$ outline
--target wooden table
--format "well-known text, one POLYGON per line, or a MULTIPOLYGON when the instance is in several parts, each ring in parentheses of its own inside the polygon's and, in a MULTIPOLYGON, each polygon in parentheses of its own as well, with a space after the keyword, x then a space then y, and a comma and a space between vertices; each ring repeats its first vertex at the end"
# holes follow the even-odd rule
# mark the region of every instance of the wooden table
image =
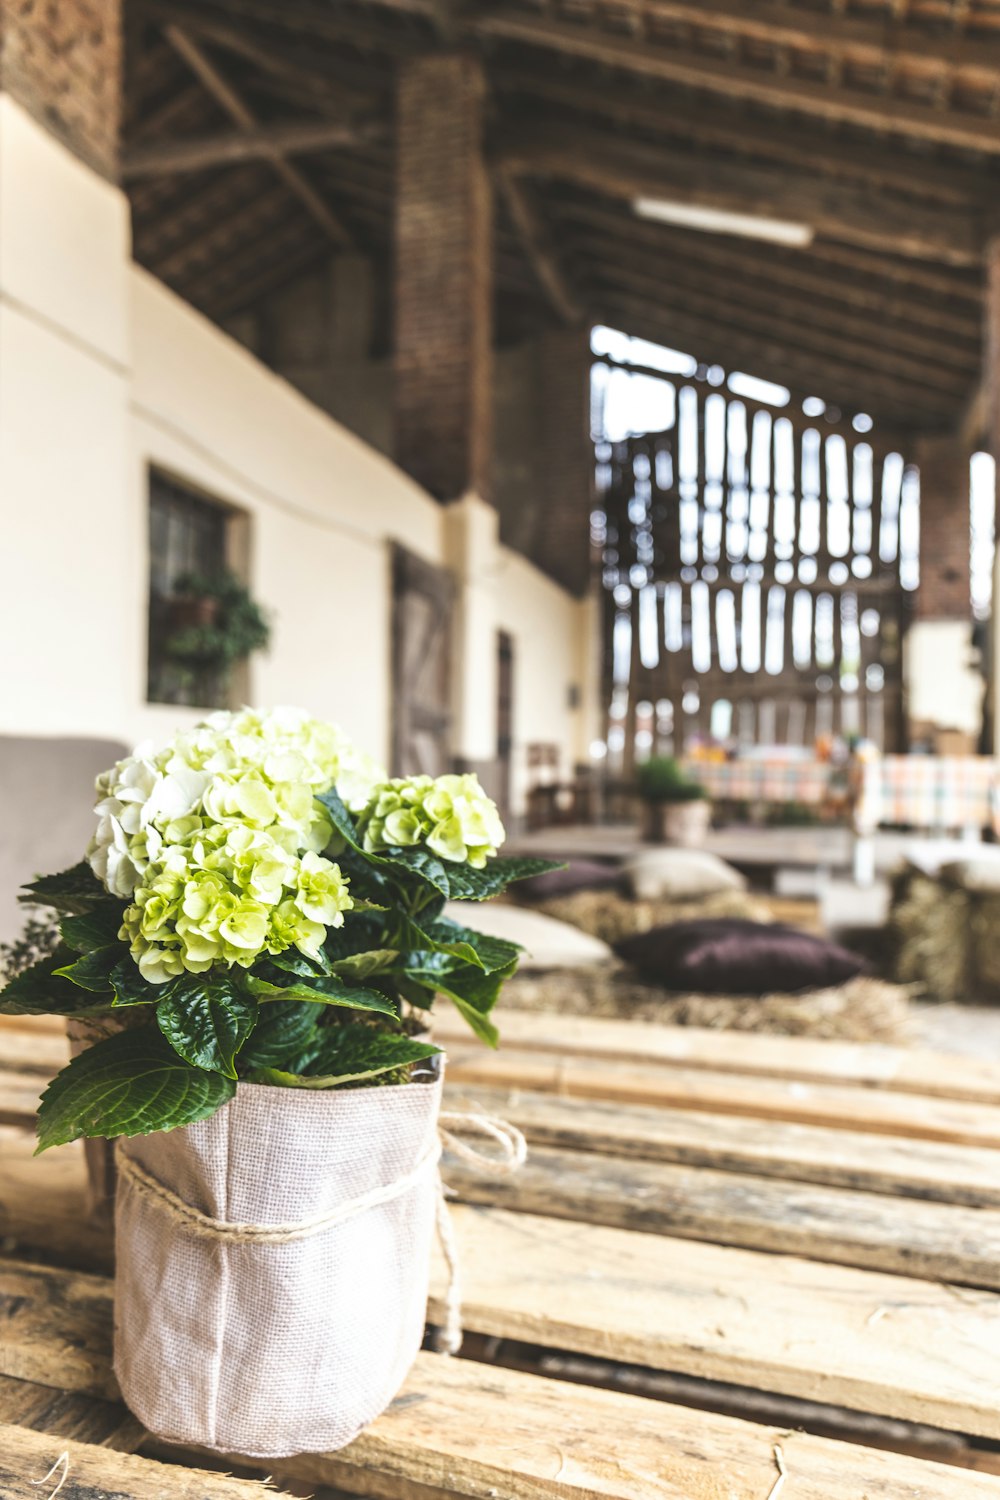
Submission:
MULTIPOLYGON (((445 1018, 451 1101, 476 1100, 521 1125, 532 1147, 520 1176, 497 1185, 449 1164, 461 1201, 453 1211, 463 1267, 468 1358, 422 1353, 393 1407, 345 1451, 262 1464, 233 1458, 241 1478, 200 1471, 210 1460, 153 1442, 121 1404, 111 1370, 111 1247, 107 1231, 85 1221, 82 1151, 77 1144, 32 1160, 31 1115, 43 1081, 65 1058, 65 1041, 49 1021, 5 1020, 0 1026, 0 1489, 3 1500, 47 1500, 68 1464, 60 1499, 217 1500, 261 1494, 263 1472, 285 1493, 370 1496, 382 1500, 593 1500, 985 1500, 1000 1496, 1000 1064, 892 1049, 512 1013, 502 1053, 487 1054, 445 1018), (36 1485, 61 1455, 68 1456, 45 1485, 36 1485)), ((443 1276, 437 1267, 429 1317, 439 1316, 443 1276)))

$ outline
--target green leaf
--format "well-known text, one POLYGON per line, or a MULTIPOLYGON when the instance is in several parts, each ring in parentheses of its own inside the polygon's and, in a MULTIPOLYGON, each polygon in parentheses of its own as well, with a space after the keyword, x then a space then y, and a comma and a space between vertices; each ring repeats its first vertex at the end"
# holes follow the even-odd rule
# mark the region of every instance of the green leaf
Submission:
POLYGON ((56 975, 66 978, 76 985, 91 992, 108 996, 110 1001, 112 994, 111 974, 121 960, 122 944, 116 942, 86 953, 54 971, 56 975))
POLYGON ((405 972, 408 978, 420 984, 431 986, 452 1000, 456 1007, 478 1036, 494 1048, 498 1044, 499 1034, 488 1017, 496 1003, 505 980, 513 974, 517 966, 517 956, 506 965, 487 973, 472 965, 463 963, 447 954, 413 953, 407 956, 405 972))
POLYGON ((145 1004, 157 1004, 164 996, 166 986, 152 984, 143 977, 135 962, 130 955, 126 953, 111 972, 110 979, 114 995, 113 1006, 118 1007, 145 1004))
POLYGON ((74 956, 65 946, 60 945, 53 954, 41 960, 20 973, 0 993, 0 1014, 38 1014, 83 1015, 106 1012, 111 1002, 110 995, 102 1002, 96 1001, 93 996, 58 973, 61 968, 73 962, 74 956))
POLYGON ((257 1020, 257 1001, 236 986, 228 975, 190 974, 169 985, 167 994, 158 1002, 156 1016, 160 1030, 177 1053, 193 1066, 223 1074, 231 1079, 236 1077, 234 1058, 252 1032, 257 1020))
POLYGON ((269 958, 270 964, 279 969, 305 978, 331 972, 329 959, 322 949, 316 960, 312 960, 293 947, 269 958))
POLYGON ((263 972, 248 974, 246 982, 250 992, 262 1002, 290 999, 298 999, 359 1010, 377 1012, 396 1019, 396 1009, 387 996, 376 990, 346 985, 335 976, 315 975, 307 979, 297 979, 291 976, 289 983, 277 982, 266 977, 267 969, 265 964, 263 972))
POLYGON ((373 974, 382 973, 390 969, 399 956, 399 949, 375 949, 354 954, 331 962, 330 970, 333 975, 362 980, 373 974))
POLYGON ((346 1082, 366 1079, 437 1054, 441 1050, 432 1044, 415 1041, 411 1038, 377 1032, 366 1025, 348 1024, 322 1027, 318 1044, 306 1052, 289 1070, 263 1069, 254 1075, 255 1081, 299 1088, 326 1089, 346 1082))
POLYGON ((377 869, 400 872, 408 876, 415 876, 421 884, 445 898, 449 896, 449 878, 442 861, 425 849, 395 849, 373 853, 366 851, 359 841, 354 820, 334 787, 318 795, 318 799, 328 812, 335 828, 349 846, 361 859, 377 869))
POLYGON ((447 951, 465 959, 488 973, 507 966, 516 961, 524 948, 519 944, 490 935, 477 932, 447 918, 443 917, 425 925, 427 934, 447 951))
POLYGON ((449 899, 478 901, 487 899, 501 893, 511 883, 536 876, 548 871, 565 867, 563 863, 537 858, 511 858, 497 857, 489 860, 484 868, 476 869, 466 864, 449 865, 449 899))
POLYGON ((78 1138, 127 1136, 172 1129, 210 1116, 233 1096, 236 1085, 231 1079, 192 1066, 181 1059, 155 1026, 143 1026, 114 1035, 83 1051, 53 1080, 43 1096, 38 1113, 38 1152, 78 1138))
POLYGON ((40 877, 24 886, 18 899, 24 903, 50 906, 63 913, 70 914, 80 914, 88 912, 107 899, 107 893, 86 861, 82 861, 70 869, 58 874, 40 877))
POLYGON ((244 1073, 254 1069, 287 1067, 290 1060, 297 1059, 316 1038, 323 1014, 321 1007, 314 1003, 287 1001, 281 1004, 261 1006, 256 1027, 239 1054, 239 1068, 244 1073))
POLYGON ((60 924, 60 933, 65 943, 71 948, 83 954, 118 941, 125 908, 123 903, 107 898, 87 913, 63 918, 60 924))

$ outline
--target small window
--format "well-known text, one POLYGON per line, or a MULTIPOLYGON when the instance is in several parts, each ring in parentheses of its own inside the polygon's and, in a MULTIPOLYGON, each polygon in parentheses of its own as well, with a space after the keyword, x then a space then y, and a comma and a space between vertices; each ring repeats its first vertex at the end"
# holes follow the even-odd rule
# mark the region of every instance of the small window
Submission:
POLYGON ((227 680, 224 673, 180 663, 172 655, 168 645, 182 632, 211 622, 205 617, 213 602, 193 596, 184 588, 185 580, 192 576, 218 576, 228 569, 242 575, 245 569, 239 566, 239 554, 245 554, 246 517, 228 506, 204 497, 154 469, 150 474, 149 535, 148 702, 224 708, 243 685, 227 680))

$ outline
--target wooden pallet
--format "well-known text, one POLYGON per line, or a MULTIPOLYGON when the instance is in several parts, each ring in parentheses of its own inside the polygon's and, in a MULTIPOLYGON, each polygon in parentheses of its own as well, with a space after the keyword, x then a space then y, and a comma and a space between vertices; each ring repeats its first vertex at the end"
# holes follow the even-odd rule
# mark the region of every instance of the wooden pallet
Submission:
MULTIPOLYGON (((94 1496, 242 1497, 260 1493, 265 1471, 280 1490, 399 1499, 556 1500, 877 1500, 1000 1500, 1000 1065, 905 1051, 517 1014, 506 1019, 507 1046, 497 1055, 474 1050, 445 1022, 452 1101, 476 1100, 521 1125, 532 1147, 527 1167, 499 1185, 450 1163, 446 1174, 461 1198, 453 1213, 462 1260, 468 1358, 422 1354, 393 1407, 347 1450, 263 1465, 234 1457, 243 1479, 199 1471, 213 1461, 154 1443, 121 1405, 110 1366, 112 1248, 107 1230, 85 1220, 83 1151, 78 1144, 32 1158, 31 1116, 46 1078, 66 1059, 66 1040, 50 1022, 0 1021, 0 1496, 46 1500, 63 1472, 37 1485, 63 1452, 69 1469, 60 1500, 94 1496)), ((444 1268, 436 1266, 429 1315, 439 1317, 444 1268)))

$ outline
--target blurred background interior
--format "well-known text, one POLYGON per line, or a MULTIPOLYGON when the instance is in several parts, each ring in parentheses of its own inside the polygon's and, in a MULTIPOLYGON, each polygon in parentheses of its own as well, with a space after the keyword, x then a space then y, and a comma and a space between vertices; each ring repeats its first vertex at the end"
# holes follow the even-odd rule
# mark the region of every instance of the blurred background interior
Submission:
POLYGON ((534 954, 509 1003, 727 1026, 1000 1049, 1000 762, 996 759, 995 452, 1000 442, 1000 15, 987 0, 765 4, 728 0, 347 0, 104 0, 43 6, 0 0, 0 482, 3 498, 0 939, 18 938, 17 883, 76 858, 89 833, 92 777, 126 748, 224 706, 292 702, 335 720, 397 773, 474 769, 500 805, 516 849, 567 857, 570 867, 497 916, 534 954), (52 808, 40 848, 38 799, 52 808))

